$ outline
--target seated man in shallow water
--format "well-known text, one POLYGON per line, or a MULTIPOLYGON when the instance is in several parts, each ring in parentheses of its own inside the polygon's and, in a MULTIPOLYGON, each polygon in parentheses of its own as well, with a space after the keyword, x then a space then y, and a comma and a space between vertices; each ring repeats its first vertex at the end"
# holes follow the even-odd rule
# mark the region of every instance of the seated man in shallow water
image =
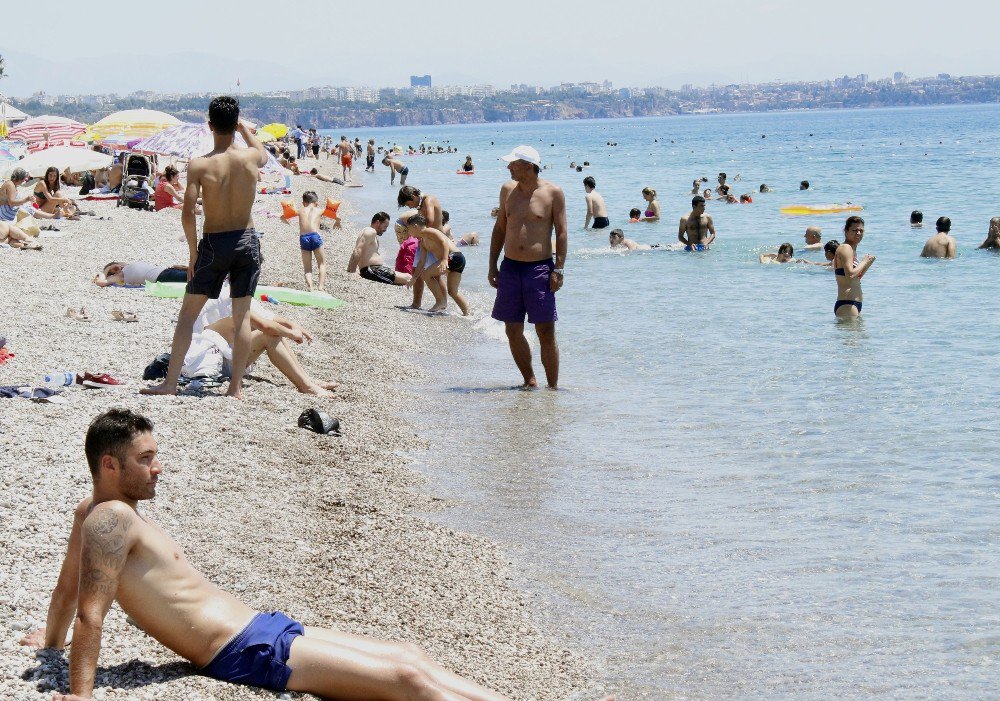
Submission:
POLYGON ((809 226, 806 230, 804 236, 806 244, 805 250, 821 250, 823 247, 821 240, 822 229, 817 226, 809 226))
POLYGON ((936 223, 936 233, 927 240, 921 253, 921 257, 930 258, 955 258, 957 245, 956 239, 950 235, 951 221, 949 217, 940 217, 936 223))
POLYGON ((93 493, 76 506, 67 552, 51 599, 46 626, 20 640, 26 646, 64 649, 69 625, 75 624, 70 659, 70 694, 54 696, 61 701, 91 700, 106 614, 114 601, 149 635, 200 669, 205 676, 278 691, 304 692, 331 699, 377 699, 389 701, 503 701, 507 698, 441 667, 413 645, 393 643, 322 628, 307 627, 278 612, 259 613, 211 583, 188 562, 179 545, 158 524, 138 512, 138 502, 155 498, 157 481, 163 471, 151 421, 127 409, 112 409, 98 416, 87 429, 85 451, 93 482, 93 493))
POLYGON ((614 229, 609 234, 610 247, 614 250, 625 250, 629 251, 640 250, 650 250, 652 246, 639 244, 632 240, 625 238, 624 233, 621 229, 614 229))

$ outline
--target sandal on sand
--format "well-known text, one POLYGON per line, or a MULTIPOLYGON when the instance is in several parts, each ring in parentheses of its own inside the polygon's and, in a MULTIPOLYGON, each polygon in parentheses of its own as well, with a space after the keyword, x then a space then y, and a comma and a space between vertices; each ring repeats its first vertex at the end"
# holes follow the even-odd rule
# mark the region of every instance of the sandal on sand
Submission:
POLYGON ((133 312, 125 312, 118 310, 114 310, 111 312, 112 320, 130 322, 138 322, 138 316, 133 312))
POLYGON ((72 308, 67 308, 65 316, 78 321, 87 322, 92 321, 86 311, 82 306, 78 311, 72 308))
POLYGON ((59 229, 53 225, 46 225, 40 227, 41 232, 42 231, 52 231, 57 232, 61 230, 59 229))

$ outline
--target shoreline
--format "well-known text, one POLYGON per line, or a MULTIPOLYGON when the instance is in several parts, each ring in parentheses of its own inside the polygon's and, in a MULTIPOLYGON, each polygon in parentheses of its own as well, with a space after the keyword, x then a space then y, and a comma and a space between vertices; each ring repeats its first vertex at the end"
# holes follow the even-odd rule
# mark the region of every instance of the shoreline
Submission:
MULTIPOLYGON (((11 309, 1 326, 16 357, 0 368, 0 384, 27 384, 51 368, 108 373, 130 384, 122 390, 67 389, 69 404, 36 404, 20 399, 5 400, 0 443, 11 458, 0 470, 0 558, 11 565, 0 572, 0 698, 49 699, 53 690, 65 690, 69 672, 61 655, 35 654, 16 643, 23 633, 44 623, 48 601, 65 549, 73 506, 91 490, 82 446, 86 427, 96 414, 114 405, 145 412, 153 420, 164 468, 158 498, 139 507, 173 535, 194 565, 211 581, 261 610, 282 610, 302 622, 419 644, 440 663, 517 699, 558 699, 592 690, 593 666, 533 624, 531 596, 512 587, 509 562, 494 542, 441 526, 414 514, 440 509, 443 501, 426 492, 428 480, 399 455, 428 445, 412 421, 419 399, 404 386, 425 376, 409 359, 468 336, 464 321, 399 312, 407 293, 346 274, 346 262, 363 216, 344 198, 344 230, 325 232, 329 291, 349 304, 332 312, 280 305, 272 310, 301 322, 316 338, 315 344, 294 349, 311 376, 343 383, 332 400, 301 395, 265 360, 245 387, 246 403, 233 403, 216 390, 204 398, 138 396, 144 366, 169 347, 178 300, 156 299, 137 289, 99 289, 89 281, 105 262, 141 258, 161 264, 183 263, 187 256, 178 212, 136 212, 102 202, 85 202, 82 207, 113 219, 58 223, 62 237, 42 239, 43 252, 0 250, 0 289, 11 309), (296 427, 298 413, 314 405, 341 419, 343 438, 320 436, 296 427), (93 321, 84 324, 62 316, 67 306, 86 307, 93 321), (138 312, 139 324, 111 321, 113 308, 138 312)), ((97 682, 99 699, 224 699, 275 698, 274 694, 196 676, 194 668, 127 623, 117 605, 108 613, 97 682)), ((266 259, 260 282, 303 288, 296 226, 257 214, 258 208, 279 211, 281 196, 258 196, 254 217, 266 259)), ((295 176, 293 200, 305 189, 342 199, 343 188, 295 176)))

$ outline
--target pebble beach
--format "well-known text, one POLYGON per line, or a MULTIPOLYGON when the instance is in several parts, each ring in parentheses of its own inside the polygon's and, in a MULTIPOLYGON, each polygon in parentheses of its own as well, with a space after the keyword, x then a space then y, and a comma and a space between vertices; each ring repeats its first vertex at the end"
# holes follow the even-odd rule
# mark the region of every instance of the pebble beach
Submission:
MULTIPOLYGON (((129 384, 111 389, 66 388, 66 404, 45 404, 17 398, 0 401, 0 699, 40 700, 68 690, 67 657, 53 651, 34 652, 17 644, 20 637, 44 624, 48 602, 64 554, 74 506, 90 492, 91 481, 82 447, 87 426, 96 415, 110 407, 128 407, 151 417, 164 469, 155 501, 140 504, 140 512, 164 526, 208 579, 260 610, 281 610, 304 623, 418 644, 443 665, 516 699, 578 699, 594 693, 592 664, 534 624, 533 609, 541 604, 513 586, 510 563, 492 542, 434 524, 425 514, 447 506, 408 465, 407 453, 430 447, 406 416, 420 415, 417 399, 408 391, 422 380, 415 356, 458 348, 469 334, 469 324, 455 317, 430 318, 396 309, 409 301, 406 290, 372 283, 345 272, 354 239, 373 213, 352 211, 349 192, 341 209, 344 229, 325 232, 329 292, 348 303, 335 311, 280 305, 272 310, 300 322, 316 339, 294 349, 311 376, 342 383, 333 399, 302 395, 264 359, 257 363, 241 403, 224 398, 224 387, 177 397, 140 397, 142 369, 169 347, 180 300, 155 298, 140 289, 98 288, 91 281, 107 262, 141 260, 167 265, 187 263, 179 211, 147 212, 115 207, 115 202, 80 202, 97 215, 56 224, 60 230, 40 239, 43 251, 0 250, 0 294, 6 303, 0 326, 15 357, 0 367, 0 385, 34 384, 52 369, 109 374, 129 384), (297 427, 298 414, 314 406, 341 420, 342 437, 317 435, 297 427), (65 317, 65 309, 84 307, 92 320, 84 322, 65 317), (112 320, 114 309, 136 313, 137 324, 112 320)), ((273 693, 210 680, 138 629, 114 606, 106 619, 95 693, 97 699, 175 700, 277 698, 273 693)), ((280 212, 281 195, 259 196, 253 211, 265 259, 260 284, 304 288, 296 225, 263 214, 280 212)), ((297 202, 306 188, 340 200, 343 189, 306 177, 294 177, 292 199, 297 202)), ((391 229, 383 246, 389 264, 396 248, 391 229)), ((313 698, 285 693, 281 698, 313 698)))

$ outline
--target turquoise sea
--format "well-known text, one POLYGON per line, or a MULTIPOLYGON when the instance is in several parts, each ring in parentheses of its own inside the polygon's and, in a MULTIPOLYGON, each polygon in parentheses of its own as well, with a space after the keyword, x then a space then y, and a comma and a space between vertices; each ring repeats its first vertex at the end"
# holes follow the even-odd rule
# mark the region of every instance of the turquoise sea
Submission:
MULTIPOLYGON (((973 699, 995 697, 1000 686, 1000 509, 999 255, 978 250, 992 216, 1000 216, 1000 105, 981 106, 384 129, 345 132, 383 144, 452 143, 459 154, 409 157, 410 183, 439 196, 458 234, 477 229, 485 245, 471 250, 464 280, 480 316, 488 318, 493 292, 486 284, 490 216, 506 172, 497 158, 519 143, 534 145, 550 168, 543 174, 567 193, 570 238, 565 287, 558 297, 563 391, 511 391, 518 378, 500 327, 486 318, 470 321, 470 343, 421 360, 431 372, 418 422, 434 446, 417 464, 457 506, 434 518, 494 538, 511 555, 520 583, 543 599, 538 618, 602 664, 602 684, 625 699, 716 698, 884 698, 973 699), (841 237, 844 216, 782 217, 779 206, 847 201, 863 204, 867 230, 860 251, 878 256, 864 280, 864 315, 858 323, 837 322, 831 312, 837 291, 831 271, 807 265, 759 265, 757 255, 787 240, 800 249, 807 224, 822 226, 825 240, 841 237), (616 225, 640 243, 676 242, 677 219, 689 209, 691 180, 727 171, 736 193, 753 192, 753 205, 708 204, 719 236, 711 253, 661 251, 612 253, 605 233, 585 232, 582 177, 594 175, 616 225), (957 261, 923 260, 917 256, 940 215, 951 216, 960 251, 957 261), (657 224, 626 224, 644 186, 656 188, 664 218, 657 224), (476 176, 454 175, 467 152, 476 159, 476 176), (907 220, 912 209, 924 211, 925 228, 913 231, 907 220), (593 166, 580 174, 567 165, 586 160, 593 166), (761 182, 776 191, 758 196, 761 182)), ((362 158, 354 176, 367 186, 350 194, 365 220, 378 209, 397 212, 385 167, 364 175, 362 158)), ((395 257, 391 231, 384 247, 395 257)))

